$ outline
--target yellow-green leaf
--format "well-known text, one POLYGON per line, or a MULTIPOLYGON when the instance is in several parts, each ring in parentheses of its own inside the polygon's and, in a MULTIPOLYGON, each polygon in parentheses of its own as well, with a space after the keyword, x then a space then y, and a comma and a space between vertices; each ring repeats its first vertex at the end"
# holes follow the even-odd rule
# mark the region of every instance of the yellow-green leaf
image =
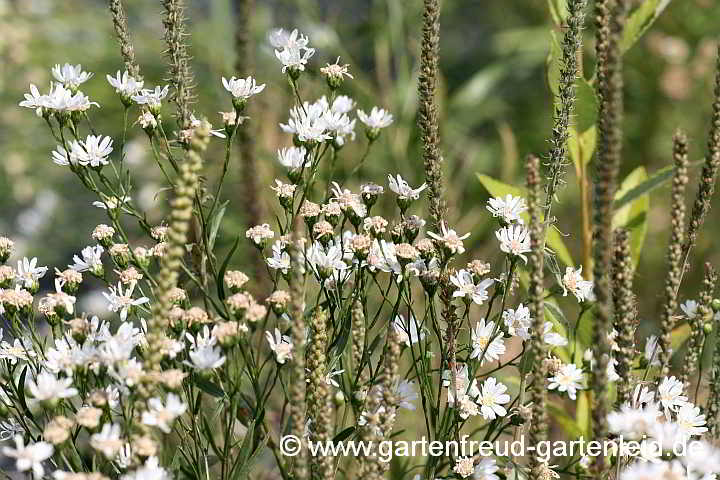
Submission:
MULTIPOLYGON (((613 228, 625 228, 630 232, 631 254, 633 266, 636 266, 638 261, 647 232, 647 217, 650 205, 650 199, 649 192, 637 197, 631 202, 616 210, 613 216, 613 228)), ((629 191, 646 181, 648 177, 647 173, 644 167, 638 167, 629 174, 623 181, 615 195, 615 199, 621 198, 629 191)))
MULTIPOLYGON (((502 197, 509 194, 516 196, 521 196, 527 198, 527 191, 523 188, 510 185, 483 174, 477 174, 478 178, 487 191, 494 197, 502 197)), ((547 232, 547 244, 555 253, 560 261, 567 265, 575 265, 569 251, 565 245, 562 235, 555 228, 549 228, 547 232)), ((527 212, 522 215, 525 222, 529 221, 529 216, 527 212)))

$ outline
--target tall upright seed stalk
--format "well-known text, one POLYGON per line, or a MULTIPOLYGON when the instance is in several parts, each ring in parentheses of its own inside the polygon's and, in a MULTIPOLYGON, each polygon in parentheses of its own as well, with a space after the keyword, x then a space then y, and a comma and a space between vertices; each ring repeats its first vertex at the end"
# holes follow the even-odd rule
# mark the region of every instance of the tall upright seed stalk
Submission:
POLYGON ((615 242, 612 269, 612 281, 614 312, 614 326, 617 332, 617 342, 618 350, 615 355, 616 363, 616 369, 619 379, 617 383, 617 397, 616 404, 621 405, 630 399, 632 389, 631 378, 632 363, 635 356, 635 346, 634 337, 637 325, 637 312, 633 290, 633 268, 630 247, 630 239, 629 232, 624 229, 620 229, 615 232, 615 242))
MULTIPOLYGON (((599 98, 598 129, 598 146, 596 160, 596 177, 594 185, 594 243, 593 248, 594 270, 594 290, 596 298, 595 325, 593 336, 595 366, 592 372, 593 400, 592 419, 595 439, 604 439, 607 434, 607 405, 606 398, 608 385, 607 368, 610 352, 609 336, 612 324, 613 310, 610 279, 610 271, 613 246, 612 217, 614 195, 616 190, 618 173, 621 158, 622 140, 623 84, 621 42, 627 8, 626 0, 599 0, 596 4, 598 19, 597 49, 597 90, 599 98)), ((601 479, 604 466, 604 456, 597 456, 594 461, 593 470, 595 477, 601 479)))
POLYGON ((551 147, 547 164, 548 172, 548 178, 545 188, 546 194, 544 207, 544 219, 549 220, 553 200, 561 183, 568 163, 567 156, 567 144, 569 136, 570 121, 574 111, 576 99, 575 84, 578 73, 578 52, 582 47, 582 31, 584 24, 586 0, 569 0, 567 5, 568 11, 567 25, 563 40, 563 51, 558 88, 558 102, 555 107, 553 128, 550 140, 551 147))
POLYGON ((169 80, 174 88, 174 102, 176 106, 176 116, 178 125, 182 131, 190 128, 191 106, 193 99, 194 78, 189 64, 190 60, 186 39, 187 35, 185 31, 184 0, 162 0, 164 11, 163 23, 165 28, 164 36, 167 47, 166 53, 169 60, 169 80))
MULTIPOLYGON (((528 291, 530 314, 533 320, 530 349, 525 355, 530 355, 533 360, 530 381, 531 385, 530 398, 532 412, 529 431, 531 444, 537 448, 539 443, 547 440, 547 398, 546 379, 548 375, 547 365, 544 361, 546 354, 546 345, 542 337, 544 322, 544 234, 545 229, 542 215, 540 173, 540 163, 538 157, 532 155, 527 158, 527 179, 530 238, 531 250, 529 257, 530 275, 530 282, 528 291)), ((533 475, 538 475, 542 465, 533 455, 530 465, 533 475)))
POLYGON ((663 376, 667 375, 670 369, 670 340, 671 332, 674 327, 674 316, 678 306, 678 293, 682 278, 683 246, 685 239, 685 192, 688 179, 687 172, 688 166, 687 147, 687 138, 684 132, 677 131, 673 139, 673 158, 675 169, 672 182, 671 205, 671 235, 667 253, 668 271, 665 281, 665 299, 661 313, 661 333, 658 340, 657 350, 654 354, 660 361, 663 376))
POLYGON ((443 159, 440 149, 440 142, 438 120, 438 109, 435 95, 437 83, 439 55, 440 13, 440 0, 424 0, 424 4, 419 81, 419 125, 422 137, 423 147, 423 156, 426 181, 429 186, 428 191, 429 211, 433 220, 435 231, 440 231, 440 226, 447 214, 447 208, 443 195, 442 167, 443 159))
POLYGON ((131 76, 138 80, 140 79, 140 70, 135 58, 135 54, 129 31, 126 15, 122 4, 122 0, 109 0, 108 4, 112 15, 113 25, 126 69, 131 76))

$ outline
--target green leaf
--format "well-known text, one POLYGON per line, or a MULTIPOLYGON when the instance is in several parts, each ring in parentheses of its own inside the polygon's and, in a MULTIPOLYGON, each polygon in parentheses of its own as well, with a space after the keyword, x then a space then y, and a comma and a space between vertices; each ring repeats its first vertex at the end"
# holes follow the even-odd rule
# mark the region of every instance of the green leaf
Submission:
POLYGON ((221 301, 224 301, 226 297, 224 289, 224 276, 227 269, 229 263, 239 244, 240 236, 238 236, 235 241, 222 264, 220 269, 218 273, 218 277, 216 281, 218 296, 221 301))
POLYGON ((597 120, 599 102, 594 88, 588 81, 581 77, 576 80, 575 127, 579 132, 585 132, 589 129, 594 126, 597 120))
POLYGON ((583 432, 574 419, 570 417, 565 408, 548 402, 548 411, 550 414, 565 431, 569 437, 574 438, 572 439, 578 438, 583 435, 583 432))
POLYGON ((580 429, 582 431, 585 438, 589 438, 590 434, 591 424, 589 393, 585 391, 577 392, 576 416, 576 424, 580 429))
MULTIPOLYGON (((613 215, 613 228, 625 228, 630 232, 631 253, 633 265, 637 265, 647 231, 647 217, 650 205, 650 198, 648 192, 637 197, 630 203, 616 210, 613 215)), ((648 177, 644 167, 639 167, 634 170, 624 179, 617 192, 615 198, 621 198, 625 193, 646 181, 648 177)))
POLYGON ((341 442, 342 441, 349 437, 353 434, 355 430, 355 426, 351 426, 347 428, 338 433, 333 439, 333 443, 341 442))
MULTIPOLYGON (((483 174, 477 174, 479 180, 486 190, 494 197, 500 197, 509 194, 516 196, 521 196, 527 198, 527 191, 523 188, 509 185, 483 174)), ((571 255, 564 242, 561 234, 554 228, 548 228, 547 233, 547 244, 555 253, 560 260, 567 265, 574 265, 571 255)), ((529 221, 529 216, 526 211, 522 216, 525 222, 529 221)))
POLYGON ((200 375, 194 375, 194 382, 196 386, 206 393, 214 397, 221 398, 225 396, 224 391, 217 385, 204 377, 200 375))
POLYGON ((574 127, 570 125, 569 129, 568 150, 569 155, 572 160, 579 177, 581 167, 586 166, 592 159, 596 146, 597 134, 597 130, 594 126, 579 135, 574 127))
POLYGON ((559 37, 556 31, 550 31, 550 51, 547 60, 547 79, 548 85, 556 101, 559 91, 560 72, 562 67, 563 51, 562 45, 559 37))
POLYGON ((229 201, 224 201, 219 207, 213 214, 213 216, 210 221, 210 231, 208 239, 209 241, 209 248, 211 252, 215 244, 216 239, 218 231, 225 213, 229 201))
POLYGON ((556 25, 561 26, 565 24, 568 13, 567 12, 567 0, 548 0, 548 5, 552 19, 556 25))
POLYGON ((645 0, 642 4, 631 13, 628 18, 623 33, 623 38, 620 45, 623 52, 628 51, 642 36, 647 31, 669 4, 671 0, 645 0))

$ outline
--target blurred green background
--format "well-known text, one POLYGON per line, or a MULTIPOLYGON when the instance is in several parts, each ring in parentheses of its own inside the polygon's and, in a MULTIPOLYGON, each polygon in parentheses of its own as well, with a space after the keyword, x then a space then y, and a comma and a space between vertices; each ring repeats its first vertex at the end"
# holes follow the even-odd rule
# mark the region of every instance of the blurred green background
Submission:
MULTIPOLYGON (((451 222, 461 234, 472 230, 468 256, 493 261, 500 259, 493 234, 498 225, 484 210, 488 195, 475 176, 479 172, 516 185, 523 183, 523 157, 530 152, 544 154, 551 128, 552 98, 546 79, 551 30, 557 30, 544 0, 443 1, 441 45, 441 130, 451 222)), ((123 67, 105 2, 89 0, 0 0, 0 232, 17 240, 21 254, 40 257, 42 265, 63 266, 88 242, 93 226, 106 220, 103 211, 91 206, 92 198, 69 171, 49 161, 54 143, 43 121, 17 105, 31 82, 46 90, 54 63, 80 63, 96 76, 81 88, 102 106, 90 113, 99 131, 117 139, 122 133, 122 106, 104 76, 123 67)), ((419 0, 329 1, 257 1, 251 21, 255 77, 268 88, 256 98, 253 115, 264 210, 270 223, 275 205, 268 184, 283 174, 275 159, 275 150, 291 141, 276 125, 286 119, 291 100, 286 83, 265 36, 270 27, 298 28, 307 34, 317 51, 301 87, 304 98, 313 99, 324 90, 317 69, 340 55, 355 77, 343 87, 365 110, 376 104, 391 110, 397 122, 383 134, 363 169, 364 178, 385 185, 387 173, 399 172, 414 185, 421 184, 423 173, 416 122, 416 85, 422 4, 419 0)), ((626 55, 624 175, 641 165, 650 173, 670 164, 671 136, 676 127, 685 128, 691 140, 691 161, 703 157, 708 128, 720 3, 710 0, 671 1, 656 23, 626 55)), ((233 74, 235 12, 234 0, 196 0, 187 2, 199 102, 196 112, 220 126, 218 111, 231 109, 229 99, 219 79, 233 74)), ((669 193, 667 185, 652 192, 647 237, 635 280, 645 332, 655 323, 661 298, 669 220, 669 193)), ((128 0, 126 6, 135 48, 147 86, 160 84, 165 76, 160 2, 128 0)), ((146 136, 137 125, 130 132, 127 155, 136 179, 133 198, 157 223, 163 218, 164 198, 154 195, 162 186, 162 178, 149 153, 146 136)), ((575 260, 581 259, 579 202, 572 164, 556 210, 558 225, 575 260)), ((693 266, 681 294, 682 300, 696 297, 704 260, 718 262, 715 239, 720 232, 718 205, 712 210, 692 260, 693 266)), ((224 246, 245 229, 240 191, 241 175, 236 158, 224 193, 231 201, 221 235, 224 246)), ((584 76, 593 76, 593 30, 590 24, 585 33, 584 76)), ((362 153, 362 141, 342 150, 339 165, 347 171, 362 153)), ((206 173, 211 182, 222 162, 221 142, 207 156, 206 173)), ((101 311, 104 305, 92 291, 83 300, 83 308, 101 311)), ((694 197, 699 169, 692 170, 687 203, 694 197)))

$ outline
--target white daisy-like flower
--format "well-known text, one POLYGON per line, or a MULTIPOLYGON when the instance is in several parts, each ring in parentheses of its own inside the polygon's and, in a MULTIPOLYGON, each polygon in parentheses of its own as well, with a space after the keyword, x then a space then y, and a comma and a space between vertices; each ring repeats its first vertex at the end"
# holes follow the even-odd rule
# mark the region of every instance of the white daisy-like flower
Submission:
POLYGON ((393 115, 381 108, 373 107, 369 115, 362 110, 357 110, 358 119, 370 129, 380 129, 385 128, 392 124, 393 120, 393 115))
POLYGON ((654 335, 650 335, 646 340, 644 350, 644 356, 648 363, 652 366, 660 366, 660 359, 661 353, 660 348, 658 342, 658 337, 654 335))
POLYGON ((158 458, 153 456, 147 459, 143 465, 135 470, 120 477, 120 480, 172 480, 172 475, 166 469, 160 466, 158 458))
POLYGON ((325 249, 319 242, 315 242, 311 247, 307 249, 304 255, 306 262, 319 279, 324 280, 332 276, 336 271, 345 270, 349 267, 343 260, 344 255, 340 245, 332 244, 325 249))
POLYGON ((481 365, 486 361, 496 361, 505 353, 506 349, 502 335, 497 335, 490 341, 495 331, 495 321, 490 321, 486 324, 484 319, 481 319, 471 331, 472 349, 470 359, 480 358, 482 354, 481 365))
POLYGON ((406 380, 401 380, 397 379, 393 385, 393 394, 398 408, 403 408, 408 410, 415 411, 416 407, 414 403, 419 397, 418 393, 415 389, 414 382, 410 382, 406 380))
POLYGON ((45 475, 45 470, 43 466, 43 462, 50 458, 54 451, 53 446, 49 443, 42 441, 26 445, 21 435, 14 436, 15 447, 2 447, 2 454, 7 457, 15 459, 15 465, 17 470, 21 472, 28 471, 32 471, 34 478, 39 479, 45 475))
POLYGON ((516 197, 508 193, 505 198, 499 197, 493 197, 488 200, 488 204, 486 208, 491 212, 493 216, 501 218, 504 222, 509 224, 515 222, 522 224, 523 222, 521 215, 523 213, 528 209, 524 198, 520 197, 516 197))
POLYGON ((106 458, 110 460, 114 459, 117 454, 123 446, 124 442, 121 438, 121 427, 117 424, 106 423, 100 431, 90 436, 90 446, 94 449, 100 451, 106 458))
POLYGON ((593 294, 593 282, 586 280, 582 277, 582 265, 576 269, 570 267, 566 267, 566 271, 562 278, 563 294, 565 296, 567 295, 568 291, 574 295, 580 303, 588 300, 592 300, 593 294))
POLYGON ((148 400, 148 410, 142 413, 142 422, 144 425, 155 426, 168 435, 171 431, 171 426, 175 419, 184 414, 187 409, 187 405, 183 403, 177 395, 169 393, 164 404, 162 399, 156 397, 148 400))
POLYGON ((44 370, 38 374, 36 378, 27 380, 27 388, 34 402, 53 402, 61 399, 73 397, 78 394, 78 390, 71 386, 73 382, 72 378, 58 378, 56 375, 44 370))
POLYGON ((271 349, 275 355, 276 361, 281 365, 285 363, 287 359, 291 358, 293 345, 290 337, 286 335, 282 335, 279 329, 275 327, 274 335, 269 331, 265 331, 266 338, 271 349))
POLYGON ((95 168, 109 164, 108 157, 113 150, 112 146, 113 140, 108 136, 102 136, 88 135, 85 141, 80 142, 81 148, 73 148, 72 151, 76 158, 78 163, 82 165, 88 165, 95 168))
POLYGON ((169 91, 169 85, 165 85, 164 87, 156 86, 154 90, 148 89, 143 89, 131 97, 133 101, 140 105, 146 105, 153 110, 158 109, 162 106, 162 101, 167 95, 169 91))
POLYGON ((132 281, 126 288, 122 285, 122 282, 118 282, 117 287, 109 287, 111 293, 101 292, 108 302, 108 310, 116 313, 120 311, 120 317, 123 322, 127 319, 128 313, 132 307, 142 305, 149 302, 149 298, 143 296, 136 299, 131 298, 137 283, 132 281))
POLYGON ((37 266, 38 260, 36 257, 29 259, 25 257, 17 262, 16 281, 28 289, 36 288, 38 280, 44 277, 48 269, 46 266, 37 266))
POLYGON ((287 133, 293 134, 302 142, 315 142, 320 143, 332 138, 325 120, 324 115, 327 109, 327 104, 320 99, 312 105, 306 102, 301 106, 295 106, 290 111, 290 117, 287 124, 280 124, 281 129, 287 133))
POLYGON ((35 352, 29 339, 25 339, 15 338, 12 344, 6 341, 0 342, 0 359, 9 360, 12 365, 14 365, 19 361, 26 361, 37 356, 36 352, 35 352))
POLYGON ((388 175, 388 181, 390 190, 397 194, 400 200, 417 200, 421 192, 427 188, 427 184, 423 183, 420 187, 413 189, 399 174, 394 177, 392 175, 388 175))
POLYGON ((525 262, 527 262, 527 257, 523 254, 530 252, 530 237, 529 230, 522 225, 510 225, 495 232, 496 237, 500 243, 500 249, 504 252, 519 257, 525 262))
POLYGON ((393 328, 400 338, 400 342, 409 347, 412 345, 425 338, 425 332, 421 330, 419 332, 418 330, 419 325, 416 319, 412 314, 410 317, 410 321, 406 322, 405 318, 402 314, 398 314, 394 319, 392 323, 393 328))
POLYGON ((272 252, 273 256, 266 259, 268 266, 273 269, 282 271, 283 274, 287 274, 291 267, 291 259, 289 254, 285 250, 283 242, 277 240, 272 247, 272 252))
POLYGON ((304 71, 308 60, 314 55, 316 49, 308 47, 308 37, 302 34, 295 28, 289 35, 281 28, 270 33, 270 42, 276 48, 275 55, 282 64, 282 72, 284 73, 289 70, 292 72, 299 72, 304 71))
POLYGON ((473 480, 500 480, 499 476, 495 474, 499 469, 496 460, 491 458, 483 458, 480 463, 475 466, 473 474, 473 480))
POLYGON ((543 341, 548 344, 554 346, 564 346, 568 344, 567 339, 560 334, 552 331, 553 327, 552 322, 545 322, 544 325, 543 337, 543 341))
POLYGON ((688 403, 688 399, 683 393, 684 385, 674 376, 664 377, 658 388, 658 399, 662 406, 665 412, 666 418, 670 419, 670 412, 677 412, 680 408, 688 403))
POLYGON ((576 399, 576 391, 583 388, 582 383, 584 380, 584 372, 573 363, 562 365, 557 373, 549 379, 550 381, 547 389, 554 390, 556 389, 560 392, 567 392, 569 397, 574 400, 576 399))
POLYGON ((199 346, 190 350, 188 354, 190 361, 183 362, 189 366, 198 370, 210 370, 218 368, 224 364, 226 360, 226 357, 222 355, 222 350, 218 347, 214 347, 216 340, 213 336, 212 343, 199 346))
POLYGON ((477 380, 473 378, 470 383, 468 366, 465 364, 457 364, 455 368, 456 373, 455 377, 456 385, 456 392, 452 393, 452 376, 450 370, 444 370, 442 376, 442 386, 448 388, 447 399, 449 406, 453 406, 455 402, 455 397, 461 398, 462 396, 466 395, 472 398, 476 398, 480 395, 480 391, 477 385, 477 380))
POLYGON ((91 204, 94 206, 106 210, 114 210, 120 208, 125 204, 130 202, 133 199, 129 196, 125 196, 120 198, 112 196, 108 197, 103 197, 103 201, 95 201, 91 204))
POLYGON ((630 439, 639 439, 650 433, 654 425, 658 423, 658 417, 662 415, 657 404, 651 402, 645 407, 641 408, 637 408, 627 404, 622 405, 620 410, 609 413, 607 418, 609 429, 612 433, 623 436, 630 439))
POLYGON ((103 268, 102 259, 102 255, 104 252, 104 248, 99 245, 93 246, 89 246, 84 248, 81 252, 82 258, 76 254, 73 257, 74 264, 67 266, 71 269, 80 272, 90 271, 94 273, 98 272, 102 272, 103 268))
POLYGON ((510 308, 503 312, 502 317, 510 335, 517 336, 527 341, 530 337, 529 332, 532 320, 529 308, 520 303, 515 310, 510 308))
POLYGON ((55 83, 51 87, 49 94, 42 97, 43 103, 42 107, 59 112, 80 112, 88 110, 92 105, 99 106, 96 102, 91 102, 88 97, 79 91, 74 93, 59 83, 55 83))
POLYGON ((510 402, 510 396, 506 393, 507 388, 504 384, 500 383, 493 377, 489 377, 482 385, 481 392, 477 401, 480 406, 482 416, 486 419, 493 419, 507 415, 507 411, 502 405, 510 402))
POLYGON ((450 277, 451 283, 457 288, 453 293, 453 297, 466 298, 479 305, 482 305, 489 297, 487 290, 495 280, 491 279, 484 279, 477 286, 474 282, 473 275, 467 270, 461 269, 450 277))
POLYGON ((30 84, 30 93, 25 93, 24 96, 25 100, 19 102, 19 106, 34 109, 38 115, 42 115, 42 110, 48 103, 47 99, 47 95, 40 94, 39 90, 34 84, 30 84))
POLYGON ((676 421, 682 433, 688 436, 692 436, 701 435, 709 430, 706 426, 706 419, 705 415, 701 414, 700 408, 689 403, 682 405, 677 412, 676 421))
POLYGON ((115 77, 106 74, 106 79, 119 95, 126 98, 129 98, 141 91, 144 84, 143 80, 138 80, 131 76, 127 70, 122 73, 118 70, 115 77))
POLYGON ((234 76, 228 80, 224 77, 222 77, 222 83, 224 87, 234 98, 239 99, 246 100, 252 96, 257 94, 263 91, 265 87, 265 84, 258 85, 253 77, 249 76, 246 78, 237 78, 234 76))
POLYGON ((456 462, 453 468, 453 472, 454 472, 462 478, 466 478, 473 474, 474 470, 474 461, 473 457, 459 457, 456 462))
POLYGON ((688 300, 681 304, 680 308, 688 319, 693 319, 697 316, 698 310, 699 305, 697 301, 693 300, 688 300))
POLYGON ((293 170, 303 168, 309 164, 309 159, 306 158, 307 152, 304 147, 290 147, 278 150, 278 160, 280 164, 289 169, 293 170))
POLYGON ((57 64, 52 68, 52 74, 55 79, 69 89, 75 89, 88 80, 93 76, 94 73, 84 72, 80 64, 74 66, 67 63, 63 65, 57 64))

